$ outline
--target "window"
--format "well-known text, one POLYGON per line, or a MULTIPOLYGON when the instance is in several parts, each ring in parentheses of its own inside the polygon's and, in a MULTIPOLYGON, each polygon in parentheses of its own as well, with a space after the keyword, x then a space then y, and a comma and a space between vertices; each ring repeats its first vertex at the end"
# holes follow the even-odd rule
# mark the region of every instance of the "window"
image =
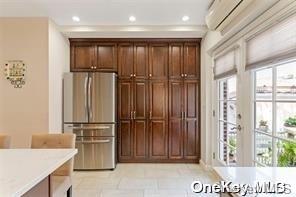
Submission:
POLYGON ((219 96, 219 113, 218 117, 219 141, 219 160, 228 165, 236 165, 236 144, 237 140, 236 135, 236 98, 236 77, 229 77, 231 78, 222 79, 218 80, 219 96))
POLYGON ((254 73, 255 80, 254 95, 254 141, 255 147, 254 160, 257 166, 296 166, 296 61, 290 62, 271 66, 255 70, 254 73))

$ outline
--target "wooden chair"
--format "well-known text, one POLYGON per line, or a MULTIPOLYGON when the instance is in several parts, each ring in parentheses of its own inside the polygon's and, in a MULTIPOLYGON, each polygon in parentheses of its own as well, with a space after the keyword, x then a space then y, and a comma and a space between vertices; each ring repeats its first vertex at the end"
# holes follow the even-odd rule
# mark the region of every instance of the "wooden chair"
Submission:
POLYGON ((0 149, 6 149, 10 148, 10 144, 11 140, 10 136, 6 135, 0 134, 0 149))
MULTIPOLYGON (((73 158, 67 162, 55 171, 50 175, 50 192, 52 197, 56 197, 65 196, 67 193, 67 197, 71 197, 72 195, 72 184, 73 162, 73 158)), ((75 148, 75 138, 76 138, 75 134, 34 134, 32 137, 31 148, 36 149, 40 149, 45 148, 43 149, 75 148)))

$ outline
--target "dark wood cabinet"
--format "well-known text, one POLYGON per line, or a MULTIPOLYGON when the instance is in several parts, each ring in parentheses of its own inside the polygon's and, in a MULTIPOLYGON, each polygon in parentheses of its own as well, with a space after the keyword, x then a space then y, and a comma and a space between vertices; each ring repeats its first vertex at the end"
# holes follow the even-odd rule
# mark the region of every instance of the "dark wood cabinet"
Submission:
POLYGON ((120 44, 118 47, 118 62, 119 66, 118 70, 119 78, 124 79, 145 79, 149 76, 147 75, 148 65, 148 49, 147 44, 141 43, 123 43, 125 44, 120 44))
POLYGON ((150 144, 149 157, 152 159, 168 159, 168 140, 167 117, 167 89, 168 91, 167 85, 167 81, 163 80, 151 80, 149 83, 149 135, 150 133, 149 140, 150 138, 149 146, 150 144))
POLYGON ((185 80, 186 79, 199 79, 200 69, 200 47, 199 43, 184 43, 184 71, 183 71, 185 80))
POLYGON ((100 43, 96 45, 97 49, 97 67, 96 69, 100 71, 117 71, 117 47, 115 43, 100 43))
POLYGON ((198 104, 199 106, 198 81, 196 80, 171 80, 169 84, 169 155, 171 159, 185 159, 198 160, 199 151, 199 141, 198 130, 199 132, 198 123, 198 104))
POLYGON ((200 108, 200 94, 200 39, 131 39, 127 38, 109 39, 76 39, 70 39, 71 49, 71 71, 100 72, 117 72, 119 78, 117 87, 118 95, 117 103, 118 123, 118 156, 119 162, 198 162, 200 155, 200 108))
POLYGON ((73 69, 77 71, 83 71, 93 69, 96 65, 95 45, 86 43, 82 43, 78 44, 73 44, 71 47, 71 67, 72 71, 73 69))
POLYGON ((157 44, 150 44, 149 49, 149 78, 152 79, 166 79, 168 75, 168 69, 169 55, 168 44, 163 43, 159 43, 157 44))

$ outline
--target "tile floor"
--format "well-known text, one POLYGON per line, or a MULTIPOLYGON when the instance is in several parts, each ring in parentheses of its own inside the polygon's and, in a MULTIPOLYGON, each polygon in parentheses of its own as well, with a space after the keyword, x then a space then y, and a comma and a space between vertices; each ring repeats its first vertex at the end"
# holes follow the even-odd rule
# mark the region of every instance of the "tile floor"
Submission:
POLYGON ((217 181, 214 175, 210 172, 204 171, 198 164, 118 164, 116 169, 113 171, 75 171, 73 181, 73 196, 76 197, 183 197, 206 196, 218 196, 216 195, 196 194, 190 191, 190 186, 193 180, 199 180, 205 183, 213 183, 217 181))

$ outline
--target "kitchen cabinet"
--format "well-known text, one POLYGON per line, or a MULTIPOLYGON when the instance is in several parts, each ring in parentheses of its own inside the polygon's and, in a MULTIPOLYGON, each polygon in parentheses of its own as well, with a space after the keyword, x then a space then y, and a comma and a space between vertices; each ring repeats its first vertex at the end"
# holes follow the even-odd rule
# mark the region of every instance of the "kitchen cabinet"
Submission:
POLYGON ((81 43, 77 44, 73 44, 71 47, 71 70, 80 71, 86 71, 94 68, 95 66, 96 68, 96 60, 95 49, 96 51, 95 45, 87 43, 81 43))
POLYGON ((167 117, 167 81, 161 80, 151 80, 149 83, 149 131, 150 143, 149 141, 150 148, 149 155, 151 159, 168 159, 168 140, 167 117))
POLYGON ((167 79, 168 74, 168 70, 169 56, 168 44, 164 43, 159 43, 155 44, 150 44, 149 49, 149 79, 167 79))
POLYGON ((145 79, 147 78, 148 60, 148 49, 147 44, 143 43, 123 43, 118 46, 118 72, 119 78, 124 79, 145 79))
POLYGON ((198 80, 171 80, 169 84, 169 157, 172 159, 197 159, 198 157, 199 136, 198 135, 198 106, 199 102, 198 85, 198 80))
POLYGON ((78 43, 71 43, 71 71, 86 71, 90 72, 105 71, 117 71, 117 48, 116 44, 112 43, 88 43, 80 42, 78 43))
POLYGON ((96 70, 101 71, 117 71, 117 48, 116 43, 100 43, 96 45, 97 49, 97 66, 96 70))
POLYGON ((148 88, 146 80, 120 80, 119 85, 119 104, 120 126, 119 132, 120 140, 119 144, 120 144, 119 159, 120 161, 131 160, 129 159, 137 160, 146 159, 148 151, 148 144, 147 105, 147 100, 148 88), (127 121, 130 123, 130 127, 121 127, 122 123, 126 123, 127 121), (128 158, 124 153, 129 152, 128 158), (129 136, 124 134, 129 133, 129 136))
POLYGON ((199 64, 200 60, 199 49, 199 44, 197 43, 171 43, 169 47, 169 56, 170 54, 169 63, 169 78, 172 79, 199 79, 199 64))

